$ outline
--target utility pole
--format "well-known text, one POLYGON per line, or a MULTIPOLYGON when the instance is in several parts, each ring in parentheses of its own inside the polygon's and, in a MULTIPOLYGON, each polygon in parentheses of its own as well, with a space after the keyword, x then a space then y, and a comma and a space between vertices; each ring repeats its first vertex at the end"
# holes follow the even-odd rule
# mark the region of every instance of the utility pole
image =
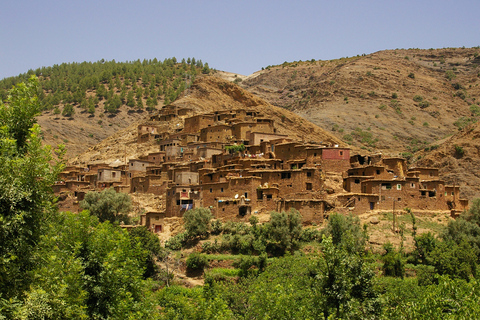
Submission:
POLYGON ((396 222, 395 207, 395 198, 393 201, 393 208, 392 212, 393 218, 393 231, 395 234, 396 230, 396 222))

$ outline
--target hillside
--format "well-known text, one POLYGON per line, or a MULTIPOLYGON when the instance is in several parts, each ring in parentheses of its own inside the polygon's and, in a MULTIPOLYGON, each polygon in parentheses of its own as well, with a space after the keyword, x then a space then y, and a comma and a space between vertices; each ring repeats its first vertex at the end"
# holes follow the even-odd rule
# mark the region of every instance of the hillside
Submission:
POLYGON ((44 142, 49 145, 66 144, 67 156, 72 157, 83 152, 100 141, 127 127, 132 123, 145 117, 145 113, 151 113, 161 106, 177 99, 193 82, 197 74, 209 74, 210 70, 208 64, 194 58, 183 59, 179 61, 174 57, 160 61, 158 59, 126 62, 106 61, 61 64, 29 71, 16 77, 7 78, 0 81, 0 99, 5 100, 8 91, 14 84, 24 81, 31 75, 37 75, 39 82, 38 99, 44 112, 37 118, 42 128, 44 142))
MULTIPOLYGON (((188 95, 173 102, 173 106, 192 108, 195 114, 205 113, 216 111, 248 108, 258 111, 275 121, 277 133, 287 135, 300 141, 313 142, 323 142, 332 144, 345 145, 342 141, 315 125, 287 110, 273 106, 243 89, 231 82, 212 76, 204 76, 198 78, 189 90, 188 95)), ((137 144, 137 125, 148 121, 148 117, 146 117, 119 131, 101 142, 76 158, 72 159, 73 164, 83 164, 94 161, 111 162, 116 160, 136 158, 145 155, 149 152, 158 151, 158 143, 147 143, 137 144)), ((183 127, 182 118, 175 121, 161 123, 166 130, 174 131, 183 127)))
POLYGON ((327 61, 286 62, 278 66, 270 66, 238 82, 246 89, 274 105, 290 110, 329 131, 345 141, 371 151, 380 151, 391 154, 403 153, 407 157, 419 150, 458 131, 458 128, 478 118, 479 114, 475 105, 480 97, 480 69, 476 68, 480 65, 479 48, 428 49, 388 50, 366 55, 327 61))
POLYGON ((450 184, 460 185, 461 194, 467 198, 471 199, 480 197, 480 169, 478 165, 478 160, 480 157, 480 123, 475 123, 465 128, 456 134, 425 150, 419 151, 418 156, 419 159, 417 164, 421 166, 430 166, 439 168, 441 176, 450 184))

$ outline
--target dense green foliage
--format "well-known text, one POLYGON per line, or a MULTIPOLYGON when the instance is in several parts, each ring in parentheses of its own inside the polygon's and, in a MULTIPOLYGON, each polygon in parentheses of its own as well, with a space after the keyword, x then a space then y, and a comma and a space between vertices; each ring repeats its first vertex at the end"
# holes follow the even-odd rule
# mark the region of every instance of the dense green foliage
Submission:
POLYGON ((209 209, 203 208, 197 208, 186 211, 183 216, 185 230, 188 237, 193 238, 198 237, 202 237, 207 235, 210 229, 210 222, 212 215, 209 209))
POLYGON ((0 103, 0 298, 9 298, 17 296, 26 290, 31 278, 29 272, 35 265, 32 256, 37 248, 37 244, 44 229, 45 221, 49 219, 54 211, 51 187, 62 168, 61 162, 51 167, 52 156, 50 147, 42 147, 39 127, 35 123, 35 116, 39 110, 39 106, 35 94, 37 83, 36 78, 30 78, 27 84, 19 84, 9 92, 9 96, 5 103, 0 103))
POLYGON ((161 251, 158 238, 152 240, 152 235, 138 230, 131 234, 108 222, 100 223, 98 218, 83 212, 79 214, 59 213, 54 206, 55 201, 51 188, 63 166, 61 162, 53 164, 51 148, 41 146, 40 132, 34 118, 40 108, 35 96, 37 81, 33 76, 26 84, 20 84, 10 90, 8 99, 0 105, 0 171, 0 304, 0 319, 155 319, 156 311, 150 289, 152 285, 150 280, 144 280, 153 255, 159 255, 161 251))
POLYGON ((216 240, 204 242, 201 246, 203 253, 193 252, 186 261, 186 267, 205 273, 205 286, 188 289, 174 285, 163 287, 158 261, 167 261, 171 254, 161 247, 159 239, 145 228, 136 228, 129 232, 116 225, 124 208, 129 206, 129 200, 114 198, 122 195, 112 189, 94 195, 89 208, 94 214, 84 211, 78 214, 60 213, 55 209, 51 186, 62 167, 61 162, 52 165, 51 148, 41 146, 39 130, 33 119, 39 108, 35 95, 37 81, 33 78, 26 84, 20 84, 10 91, 10 97, 0 105, 0 180, 0 319, 476 319, 480 313, 480 289, 477 270, 480 259, 480 199, 475 200, 469 211, 449 223, 444 233, 436 237, 430 233, 417 234, 415 215, 411 214, 415 247, 412 253, 387 243, 382 254, 371 253, 367 247, 367 227, 352 216, 331 214, 326 228, 320 231, 313 227, 301 229, 301 215, 296 211, 271 213, 270 221, 260 225, 256 216, 250 216, 249 223, 212 220, 211 213, 204 208, 187 211, 184 217, 186 231, 169 240, 165 247, 178 250, 184 247, 197 248, 199 240, 214 235, 216 240), (215 259, 232 259, 234 270, 227 272, 207 270, 213 258, 207 253, 221 253, 215 259))
POLYGON ((32 75, 36 75, 39 80, 39 86, 35 92, 38 96, 40 110, 53 110, 58 114, 62 110, 62 115, 66 117, 73 117, 76 113, 75 109, 80 107, 80 111, 95 114, 99 107, 104 106, 102 110, 114 115, 121 106, 125 105, 134 110, 142 110, 146 106, 147 110, 152 110, 159 104, 158 100, 164 100, 165 105, 177 99, 186 88, 190 85, 197 74, 208 74, 211 70, 208 65, 200 60, 190 59, 178 62, 176 58, 170 58, 163 61, 153 60, 139 60, 128 62, 104 61, 76 63, 67 63, 30 70, 25 74, 4 79, 0 83, 0 100, 7 100, 8 91, 14 85, 25 81, 32 75))
POLYGON ((109 221, 112 223, 119 222, 128 223, 129 219, 127 214, 132 209, 131 198, 127 193, 117 193, 112 187, 99 192, 94 191, 88 192, 80 203, 80 207, 85 210, 89 210, 89 213, 99 218, 100 222, 109 221))

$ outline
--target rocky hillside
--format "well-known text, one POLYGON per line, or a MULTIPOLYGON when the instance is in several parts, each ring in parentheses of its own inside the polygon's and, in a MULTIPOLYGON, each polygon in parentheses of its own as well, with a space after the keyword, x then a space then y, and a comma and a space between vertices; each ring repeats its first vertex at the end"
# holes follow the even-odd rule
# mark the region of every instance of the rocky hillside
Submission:
MULTIPOLYGON (((341 140, 301 117, 287 110, 273 106, 231 82, 212 76, 204 76, 197 79, 190 89, 188 95, 175 101, 173 105, 192 108, 196 114, 222 110, 246 108, 256 110, 275 121, 275 125, 279 134, 285 134, 300 141, 311 142, 322 142, 332 144, 345 145, 341 140)), ((128 127, 119 131, 110 137, 104 140, 81 155, 75 158, 71 162, 76 164, 97 161, 105 162, 122 161, 126 158, 136 158, 154 151, 158 151, 158 145, 154 143, 147 143, 137 144, 137 125, 148 120, 147 118, 134 123, 128 127)), ((181 118, 175 121, 158 123, 171 132, 184 126, 181 118)))
POLYGON ((480 168, 478 165, 478 159, 480 159, 480 123, 476 123, 470 125, 462 130, 458 133, 442 141, 437 145, 432 145, 417 153, 418 160, 417 165, 422 166, 430 166, 439 168, 441 176, 450 184, 459 185, 462 196, 471 199, 480 197, 480 168))
POLYGON ((329 131, 345 141, 368 150, 394 154, 402 153, 407 157, 419 150, 438 143, 438 141, 454 133, 480 116, 480 110, 477 105, 480 97, 480 48, 453 48, 424 50, 416 49, 383 51, 367 55, 328 61, 311 61, 287 63, 277 66, 270 66, 242 80, 237 80, 243 87, 274 105, 290 110, 329 131))

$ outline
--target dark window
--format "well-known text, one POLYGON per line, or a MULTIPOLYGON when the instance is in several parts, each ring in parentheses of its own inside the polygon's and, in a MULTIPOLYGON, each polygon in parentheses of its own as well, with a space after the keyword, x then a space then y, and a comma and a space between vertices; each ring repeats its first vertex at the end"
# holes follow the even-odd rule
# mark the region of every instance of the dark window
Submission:
POLYGON ((290 179, 291 177, 291 173, 289 172, 282 172, 281 175, 281 179, 290 179))
POLYGON ((312 172, 308 171, 307 173, 307 177, 311 177, 312 176, 312 172))
POLYGON ((306 183, 306 190, 312 190, 312 183, 306 183))
POLYGON ((360 179, 355 179, 354 182, 355 184, 359 184, 360 183, 360 179))

